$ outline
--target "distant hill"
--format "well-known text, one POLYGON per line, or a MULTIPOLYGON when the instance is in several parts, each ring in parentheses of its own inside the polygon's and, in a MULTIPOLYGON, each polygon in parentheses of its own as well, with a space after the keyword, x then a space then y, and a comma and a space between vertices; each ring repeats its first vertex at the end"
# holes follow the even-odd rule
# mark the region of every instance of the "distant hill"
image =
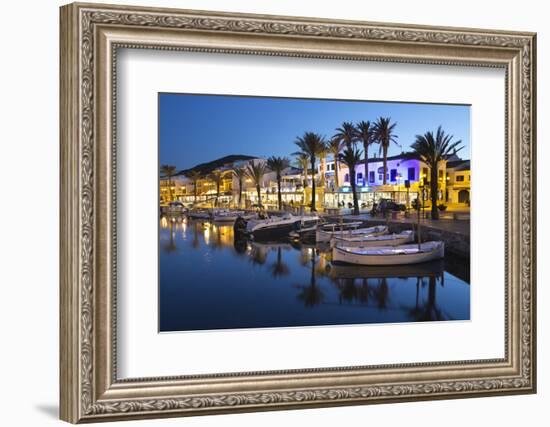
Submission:
POLYGON ((197 165, 192 168, 182 170, 176 174, 179 175, 185 175, 192 171, 198 171, 202 174, 207 174, 220 167, 226 164, 231 163, 238 161, 242 161, 251 160, 257 157, 245 155, 229 155, 224 157, 208 162, 197 165))

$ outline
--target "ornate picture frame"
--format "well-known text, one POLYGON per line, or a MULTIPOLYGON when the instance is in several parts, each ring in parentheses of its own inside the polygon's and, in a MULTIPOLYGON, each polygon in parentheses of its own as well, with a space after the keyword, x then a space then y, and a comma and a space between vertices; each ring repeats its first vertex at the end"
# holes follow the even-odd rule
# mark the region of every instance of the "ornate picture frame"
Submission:
POLYGON ((60 133, 61 137, 60 272, 60 354, 61 418, 71 423, 298 408, 529 393, 536 392, 536 115, 536 34, 528 33, 361 22, 74 3, 61 8, 61 28, 60 133), (154 49, 329 59, 382 61, 421 64, 465 65, 504 68, 506 75, 506 135, 505 290, 505 357, 501 359, 332 368, 124 380, 117 379, 116 344, 116 149, 116 76, 117 48, 154 49))

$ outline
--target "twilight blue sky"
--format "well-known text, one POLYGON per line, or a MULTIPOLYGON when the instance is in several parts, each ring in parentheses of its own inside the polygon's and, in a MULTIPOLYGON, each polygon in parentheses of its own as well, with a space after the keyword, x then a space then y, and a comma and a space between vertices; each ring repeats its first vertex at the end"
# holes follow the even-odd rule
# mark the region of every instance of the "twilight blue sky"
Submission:
MULTIPOLYGON (((470 107, 462 105, 428 104, 359 101, 352 101, 208 95, 178 94, 160 93, 159 98, 159 147, 160 164, 172 164, 181 170, 231 154, 239 154, 263 157, 274 155, 291 157, 291 153, 298 151, 294 141, 306 131, 312 131, 330 138, 343 121, 357 122, 363 120, 375 121, 379 116, 390 117, 397 124, 395 128, 400 146, 392 145, 388 155, 398 154, 402 151, 408 151, 417 134, 422 134, 429 130, 435 131, 440 124, 446 132, 454 135, 454 140, 462 140, 464 147, 459 153, 459 157, 470 159, 470 107)), ((369 149, 369 157, 379 153, 376 145, 369 149)))

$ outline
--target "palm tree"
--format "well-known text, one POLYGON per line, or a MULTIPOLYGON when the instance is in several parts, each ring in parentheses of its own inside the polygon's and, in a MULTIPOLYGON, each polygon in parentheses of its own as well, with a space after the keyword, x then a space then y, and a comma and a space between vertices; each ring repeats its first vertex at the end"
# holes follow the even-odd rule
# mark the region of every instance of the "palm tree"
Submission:
POLYGON ((246 169, 244 168, 237 168, 232 171, 232 172, 236 179, 237 179, 239 192, 238 199, 238 207, 241 207, 242 203, 242 192, 244 180, 247 174, 246 173, 246 169))
POLYGON ((351 146, 344 150, 344 152, 340 154, 340 160, 348 166, 350 175, 350 183, 353 195, 354 215, 359 215, 359 207, 356 189, 356 166, 360 163, 361 159, 362 151, 351 146))
POLYGON ((308 184, 307 179, 307 173, 309 164, 309 160, 308 156, 303 153, 299 152, 301 153, 295 153, 296 157, 296 162, 299 168, 302 169, 303 183, 303 188, 307 188, 308 184))
POLYGON ((325 141, 324 147, 322 151, 319 153, 320 167, 320 174, 321 174, 319 183, 321 187, 325 187, 325 176, 326 162, 326 158, 328 153, 327 142, 325 141))
POLYGON ((170 197, 170 201, 172 201, 173 200, 171 186, 171 178, 175 175, 176 171, 176 167, 171 165, 162 165, 160 169, 161 175, 168 179, 168 184, 170 197))
POLYGON ((293 154, 297 155, 301 154, 306 155, 309 159, 311 167, 312 187, 312 197, 311 210, 312 212, 316 211, 315 188, 316 188, 315 181, 315 166, 317 157, 325 150, 325 146, 326 144, 324 138, 319 134, 312 132, 305 132, 302 137, 298 137, 295 143, 300 149, 300 151, 293 154))
POLYGON ((209 179, 213 181, 216 186, 216 193, 214 205, 216 208, 218 205, 218 201, 220 193, 221 183, 222 185, 223 181, 224 172, 219 171, 217 170, 213 170, 209 175, 209 179))
POLYGON ((375 139, 374 127, 370 121, 360 121, 356 126, 358 139, 363 142, 363 147, 365 156, 364 159, 364 176, 367 183, 369 182, 368 159, 368 149, 370 145, 374 143, 375 139))
POLYGON ((202 178, 202 173, 197 170, 193 170, 188 172, 184 175, 189 179, 190 179, 193 184, 194 199, 194 203, 196 203, 198 194, 198 183, 201 178, 202 178))
POLYGON ((386 185, 387 179, 387 154, 389 146, 392 142, 398 145, 397 140, 397 136, 394 132, 395 127, 397 123, 391 123, 391 117, 380 117, 374 125, 374 131, 375 139, 378 144, 383 155, 383 184, 386 185))
POLYGON ((333 136, 333 139, 336 139, 342 143, 348 148, 352 146, 357 140, 358 136, 357 130, 354 125, 350 122, 343 122, 340 128, 336 128, 336 132, 333 136))
POLYGON ((340 153, 342 149, 342 145, 341 141, 337 138, 332 138, 327 144, 327 151, 333 156, 334 160, 334 167, 335 173, 334 171, 335 183, 334 181, 337 190, 339 187, 339 175, 338 177, 339 167, 338 158, 340 153))
POLYGON ((288 168, 290 163, 288 158, 282 157, 271 156, 271 157, 267 159, 267 165, 270 170, 276 173, 276 177, 278 190, 278 206, 279 210, 282 210, 282 197, 281 188, 282 172, 287 168, 288 168))
POLYGON ((452 142, 453 136, 445 133, 440 125, 434 135, 431 131, 427 132, 423 135, 417 135, 415 141, 411 146, 415 153, 418 154, 422 161, 427 164, 430 169, 430 186, 431 210, 431 215, 432 219, 439 219, 439 212, 437 207, 438 185, 438 166, 439 162, 446 159, 464 147, 457 147, 463 141, 452 142))
POLYGON ((261 188, 264 176, 267 171, 266 165, 262 162, 253 163, 255 162, 250 162, 246 168, 246 173, 248 177, 252 179, 256 187, 258 199, 258 206, 262 209, 261 192, 261 188))

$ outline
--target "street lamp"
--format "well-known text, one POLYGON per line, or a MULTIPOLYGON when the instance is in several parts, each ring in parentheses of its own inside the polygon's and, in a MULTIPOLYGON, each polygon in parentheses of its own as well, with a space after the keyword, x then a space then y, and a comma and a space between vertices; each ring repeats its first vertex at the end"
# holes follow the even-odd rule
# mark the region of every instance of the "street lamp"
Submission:
POLYGON ((426 186, 424 175, 423 176, 421 179, 419 187, 421 191, 422 197, 422 204, 421 206, 422 208, 424 220, 426 218, 425 207, 425 184, 426 186))

